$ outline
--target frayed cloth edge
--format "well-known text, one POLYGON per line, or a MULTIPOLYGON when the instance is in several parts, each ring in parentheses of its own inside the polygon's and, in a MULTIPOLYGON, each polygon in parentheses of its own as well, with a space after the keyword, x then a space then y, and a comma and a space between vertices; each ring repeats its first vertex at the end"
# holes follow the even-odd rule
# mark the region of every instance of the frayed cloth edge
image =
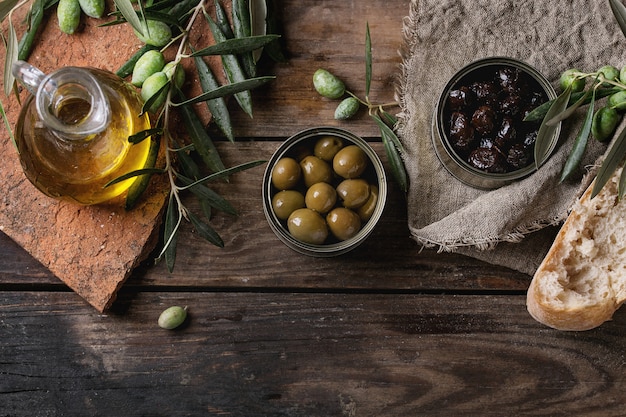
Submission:
POLYGON ((400 78, 395 87, 395 99, 399 103, 400 111, 397 115, 398 119, 398 130, 400 131, 409 117, 405 100, 402 91, 405 91, 408 75, 408 62, 416 43, 415 29, 417 20, 418 0, 411 0, 409 7, 409 14, 403 18, 403 22, 402 31, 403 41, 399 51, 400 56, 402 61, 400 65, 400 78))
POLYGON ((530 234, 538 231, 550 226, 556 226, 562 223, 567 218, 567 214, 562 216, 558 216, 550 220, 542 221, 538 221, 526 226, 518 228, 505 235, 500 237, 479 239, 463 239, 463 238, 440 242, 419 235, 412 231, 411 236, 414 240, 424 248, 436 248, 438 253, 449 252, 454 252, 458 249, 471 247, 481 251, 493 250, 499 243, 517 243, 521 241, 530 234))

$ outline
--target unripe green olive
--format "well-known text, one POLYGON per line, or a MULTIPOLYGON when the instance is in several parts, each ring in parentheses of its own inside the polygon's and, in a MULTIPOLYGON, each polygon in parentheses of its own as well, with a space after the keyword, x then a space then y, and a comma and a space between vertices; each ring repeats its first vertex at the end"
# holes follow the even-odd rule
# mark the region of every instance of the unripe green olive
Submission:
POLYGON ((594 115, 591 130, 592 135, 600 142, 604 142, 610 139, 614 133, 618 124, 620 117, 617 111, 610 107, 601 107, 594 115))
POLYGON ((372 216, 377 204, 378 200, 378 186, 371 184, 370 187, 370 195, 367 201, 360 207, 356 211, 359 216, 363 222, 367 222, 372 216))
POLYGON ((319 245, 324 243, 328 236, 328 228, 326 223, 319 213, 308 208, 302 208, 294 211, 289 217, 287 223, 290 234, 296 239, 302 242, 306 243, 319 245))
POLYGON ((345 92, 345 84, 338 78, 325 69, 318 69, 313 76, 313 85, 317 92, 324 97, 332 99, 340 98, 345 92))
POLYGON ((282 220, 287 220, 290 215, 296 210, 305 207, 305 197, 301 192, 294 190, 282 190, 275 194, 272 199, 272 208, 277 217, 282 220))
POLYGON ((333 159, 333 169, 335 173, 344 178, 356 178, 363 174, 368 164, 368 158, 364 151, 358 145, 349 145, 340 150, 333 159))
POLYGON ((340 102, 335 111, 334 116, 335 120, 346 120, 350 118, 356 114, 360 106, 360 102, 356 98, 352 97, 348 97, 340 102))
POLYGON ((142 22, 142 33, 140 33, 135 29, 134 32, 138 39, 146 44, 159 47, 165 46, 172 38, 172 32, 169 26, 165 23, 160 21, 148 19, 148 20, 142 22))
POLYGON ((288 157, 285 157, 278 160, 272 170, 271 177, 272 183, 277 189, 282 190, 289 189, 295 187, 301 177, 302 171, 300 166, 296 160, 288 157))
POLYGON ((173 81, 175 86, 180 89, 183 85, 185 81, 185 73, 184 69, 180 63, 177 63, 174 61, 166 63, 162 70, 167 76, 171 80, 173 81))
POLYGON ((324 182, 319 182, 308 188, 305 197, 305 201, 306 207, 314 210, 320 213, 326 213, 335 206, 337 199, 337 193, 333 186, 324 182))
POLYGON ((101 18, 104 12, 105 2, 104 0, 79 0, 80 6, 82 11, 88 16, 94 18, 101 18))
POLYGON ((568 69, 561 74, 559 82, 561 89, 564 90, 568 88, 571 85, 572 92, 579 92, 583 90, 585 86, 585 78, 577 78, 575 74, 581 72, 576 69, 568 69))
POLYGON ((322 182, 326 182, 330 183, 332 179, 332 170, 329 164, 325 161, 313 155, 305 157, 300 163, 300 164, 305 185, 309 187, 316 183, 322 182))
POLYGON ((60 0, 57 6, 57 10, 58 24, 61 31, 67 34, 73 34, 76 30, 80 22, 81 10, 79 0, 60 0))
POLYGON ((607 105, 619 111, 623 111, 626 110, 626 91, 622 90, 615 93, 610 96, 607 101, 607 105))
POLYGON ((172 306, 163 311, 160 315, 158 319, 158 325, 162 328, 170 330, 175 328, 183 324, 186 319, 187 315, 187 309, 179 306, 172 306))
POLYGON ((146 79, 153 74, 163 70, 165 63, 165 59, 162 53, 157 50, 149 50, 142 55, 137 61, 134 66, 131 81, 132 84, 138 87, 141 87, 146 79))
MULTIPOLYGON (((615 67, 611 65, 606 65, 597 70, 598 73, 602 73, 605 79, 607 80, 614 81, 619 80, 620 71, 615 67)), ((601 84, 605 86, 610 86, 609 82, 601 84)))
POLYGON ((143 83, 141 91, 141 96, 145 103, 155 95, 159 94, 158 98, 152 103, 148 110, 153 113, 156 113, 166 100, 168 91, 167 88, 162 89, 169 81, 165 73, 159 71, 149 76, 143 83))
POLYGON ((621 70, 620 71, 619 79, 622 84, 626 84, 626 66, 623 66, 621 70))
POLYGON ((361 230, 361 221, 359 215, 350 209, 342 207, 339 207, 334 209, 327 215, 326 220, 331 233, 339 240, 343 241, 353 237, 361 230))
POLYGON ((370 195, 370 185, 366 180, 358 178, 360 179, 346 179, 339 184, 336 189, 338 195, 346 208, 355 209, 366 203, 370 195))
POLYGON ((318 157, 328 162, 332 161, 337 152, 343 147, 343 143, 342 139, 336 136, 324 136, 317 140, 314 146, 313 154, 318 157))

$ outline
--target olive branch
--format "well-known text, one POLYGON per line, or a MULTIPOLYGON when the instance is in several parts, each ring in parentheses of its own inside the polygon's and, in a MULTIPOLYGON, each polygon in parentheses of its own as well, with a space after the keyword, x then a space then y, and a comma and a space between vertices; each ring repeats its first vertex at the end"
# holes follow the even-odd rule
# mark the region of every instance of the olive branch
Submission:
POLYGON ((392 176, 402 191, 406 193, 408 189, 408 178, 403 160, 404 148, 395 131, 398 121, 395 116, 388 112, 385 108, 398 106, 398 102, 384 103, 375 103, 370 100, 370 94, 372 78, 372 44, 368 22, 366 26, 365 49, 365 98, 361 99, 355 94, 345 88, 345 84, 334 75, 323 69, 318 69, 313 77, 314 86, 320 95, 333 99, 337 99, 347 95, 337 106, 334 117, 339 120, 348 120, 358 112, 360 106, 366 106, 369 115, 377 125, 381 134, 381 138, 391 169, 392 176))
MULTIPOLYGON (((221 248, 225 244, 219 235, 209 224, 214 209, 233 215, 238 214, 229 202, 209 187, 209 183, 259 165, 266 161, 257 160, 226 168, 212 140, 192 105, 204 102, 212 116, 212 120, 231 143, 235 141, 225 97, 234 96, 244 112, 252 116, 251 90, 274 80, 273 76, 256 76, 256 67, 261 51, 275 61, 285 61, 278 39, 275 6, 271 0, 232 0, 232 26, 219 0, 214 0, 216 22, 209 16, 206 0, 169 0, 138 2, 134 7, 130 0, 115 0, 115 9, 110 15, 113 19, 100 26, 129 23, 140 40, 148 40, 162 28, 172 34, 165 44, 156 45, 149 41, 116 72, 122 79, 131 75, 138 60, 148 51, 176 48, 171 78, 145 99, 142 113, 151 112, 154 120, 152 128, 129 137, 129 141, 134 144, 150 139, 149 155, 144 168, 115 179, 108 185, 130 179, 134 179, 126 198, 126 209, 132 209, 149 186, 151 177, 156 174, 166 175, 169 185, 169 197, 165 214, 163 246, 156 260, 164 259, 168 270, 172 273, 175 263, 178 234, 183 221, 188 221, 200 237, 221 248), (183 60, 191 60, 200 80, 202 94, 188 99, 175 79, 177 68, 183 60), (206 18, 216 41, 214 45, 198 50, 190 42, 189 35, 196 20, 206 18), (228 82, 221 86, 203 58, 210 55, 220 55, 228 82), (182 116, 189 140, 177 138, 170 124, 172 111, 178 111, 182 116), (182 198, 183 192, 190 192, 198 199, 202 214, 196 214, 185 205, 182 198), (164 167, 156 167, 160 154, 164 154, 164 167), (166 145, 165 152, 161 151, 162 142, 166 145)), ((0 0, 0 22, 8 17, 8 36, 3 38, 7 49, 5 60, 4 83, 6 96, 17 91, 11 71, 12 62, 29 57, 35 35, 43 22, 42 18, 45 11, 56 4, 58 0, 34 0, 27 15, 29 26, 21 41, 17 43, 17 35, 11 19, 13 11, 30 3, 26 0, 0 0)), ((3 107, 0 101, 0 112, 14 144, 15 140, 3 107)))
MULTIPOLYGON (((562 169, 560 181, 564 181, 572 176, 582 160, 590 137, 594 136, 599 141, 608 141, 615 136, 605 157, 598 170, 590 198, 595 197, 603 188, 616 170, 624 166, 626 154, 626 129, 616 133, 617 124, 622 117, 617 111, 623 111, 626 98, 626 72, 623 77, 616 68, 610 65, 606 65, 594 72, 583 72, 572 69, 566 71, 562 74, 560 82, 563 90, 559 96, 541 105, 528 114, 524 120, 542 122, 535 142, 535 161, 539 167, 548 157, 549 142, 559 124, 571 116, 582 106, 588 105, 584 121, 574 141, 572 149, 562 169), (596 110, 598 100, 608 97, 607 104, 596 110), (588 88, 585 80, 592 80, 588 88)), ((611 10, 622 32, 626 35, 626 7, 617 0, 608 0, 611 10)), ((623 169, 618 186, 618 196, 621 200, 626 193, 626 170, 623 169)))

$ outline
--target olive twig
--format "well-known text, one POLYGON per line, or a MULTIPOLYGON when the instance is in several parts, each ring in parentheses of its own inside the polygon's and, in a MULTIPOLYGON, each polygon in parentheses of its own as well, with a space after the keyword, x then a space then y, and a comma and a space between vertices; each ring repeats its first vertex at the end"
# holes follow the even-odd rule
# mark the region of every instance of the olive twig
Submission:
MULTIPOLYGON (((213 74, 200 55, 191 54, 190 34, 199 16, 209 16, 206 10, 208 0, 184 0, 177 2, 166 0, 135 2, 131 0, 115 0, 116 10, 109 15, 115 18, 100 27, 129 23, 135 34, 145 45, 131 57, 116 73, 121 79, 133 75, 132 84, 141 89, 141 97, 145 102, 140 114, 151 113, 156 121, 156 128, 134 134, 129 139, 133 144, 147 139, 151 141, 149 154, 143 168, 126 174, 118 179, 136 177, 127 195, 126 208, 131 209, 147 187, 151 176, 156 173, 165 173, 169 187, 169 198, 165 212, 163 247, 157 260, 164 257, 169 271, 173 271, 178 233, 184 219, 190 222, 198 235, 221 248, 224 243, 216 232, 208 225, 213 207, 228 214, 236 215, 234 207, 205 184, 209 180, 221 178, 258 165, 265 161, 254 161, 226 169, 204 125, 191 105, 203 101, 207 104, 213 120, 230 141, 234 142, 230 120, 224 97, 232 95, 242 102, 244 111, 252 117, 250 91, 276 77, 264 77, 246 78, 240 70, 231 75, 236 57, 256 51, 265 46, 274 46, 269 57, 273 59, 278 56, 276 41, 280 36, 274 30, 271 36, 244 36, 240 34, 234 42, 220 45, 211 54, 221 56, 229 76, 227 86, 210 80, 213 74), (192 57, 204 93, 187 101, 181 90, 185 75, 181 62, 192 57), (189 141, 179 146, 173 132, 172 109, 176 107, 182 117, 189 141), (181 194, 188 190, 197 197, 206 222, 185 206, 181 194), (175 57, 171 62, 165 63, 163 52, 177 46, 175 57), (205 177, 192 154, 198 155, 204 164, 202 168, 214 174, 205 177), (155 169, 159 154, 163 155, 164 169, 155 169), (166 143, 165 150, 158 151, 162 142, 166 143)), ((55 5, 59 13, 58 0, 14 0, 0 14, 0 21, 9 18, 9 33, 7 45, 7 67, 17 60, 17 56, 25 60, 36 32, 42 21, 43 11, 55 5), (29 16, 31 26, 19 46, 11 20, 13 10, 33 2, 29 16)), ((59 28, 71 33, 77 28, 81 12, 73 0, 68 0, 59 15, 59 28)), ((14 84, 10 71, 5 71, 4 78, 5 91, 9 94, 14 84)), ((243 22, 253 11, 242 7, 233 19, 243 22)), ((90 16, 104 4, 104 0, 93 0, 90 11, 82 11, 90 16)), ((14 139, 1 102, 0 113, 12 139, 14 139)), ((248 72, 257 70, 248 65, 248 72)), ((220 8, 219 0, 215 0, 216 6, 220 8)), ((216 35, 216 44, 222 41, 216 35)), ((268 23, 272 16, 268 13, 268 23)))
POLYGON ((387 112, 385 108, 398 106, 399 102, 375 103, 370 100, 370 89, 372 73, 372 65, 371 42, 369 25, 366 26, 365 55, 366 66, 365 71, 366 84, 365 89, 365 99, 362 99, 352 92, 346 89, 344 82, 327 70, 320 68, 313 75, 313 85, 315 89, 321 96, 331 99, 339 99, 347 95, 338 105, 335 110, 334 117, 338 120, 345 120, 355 116, 361 106, 367 107, 368 114, 378 126, 381 134, 381 139, 391 166, 393 176, 403 192, 408 192, 408 177, 403 162, 404 149, 394 130, 396 126, 395 118, 387 112))
MULTIPOLYGON (((575 114, 579 107, 583 105, 589 105, 583 125, 578 133, 571 151, 562 169, 561 176, 561 181, 571 178, 580 164, 587 145, 587 139, 590 135, 600 142, 610 142, 614 135, 626 109, 626 65, 621 71, 611 65, 606 65, 593 72, 583 72, 576 69, 569 69, 563 72, 559 80, 559 84, 563 92, 558 98, 551 103, 542 122, 542 127, 555 126, 575 114), (606 102, 596 108, 595 103, 605 98, 606 102), (586 85, 588 78, 592 80, 590 85, 586 85)), ((624 135, 620 134, 611 146, 611 149, 599 169, 592 196, 597 195, 612 172, 623 165, 623 157, 626 151, 624 135)), ((536 146, 540 145, 540 138, 538 134, 536 146)), ((623 197, 623 189, 619 197, 623 197)))

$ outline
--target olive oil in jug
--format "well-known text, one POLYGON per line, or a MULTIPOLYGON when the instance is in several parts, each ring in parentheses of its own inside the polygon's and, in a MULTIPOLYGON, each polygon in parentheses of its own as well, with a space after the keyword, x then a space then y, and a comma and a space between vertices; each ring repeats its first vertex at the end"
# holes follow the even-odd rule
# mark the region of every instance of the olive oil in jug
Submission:
POLYGON ((124 174, 143 168, 149 151, 149 139, 133 145, 128 137, 151 127, 147 114, 140 115, 143 102, 131 85, 109 72, 92 68, 64 67, 46 76, 36 68, 20 60, 13 67, 13 73, 31 92, 21 111, 15 131, 15 136, 21 164, 26 176, 40 191, 54 198, 86 205, 103 203, 122 195, 133 182, 133 178, 108 186, 106 184, 124 174))

